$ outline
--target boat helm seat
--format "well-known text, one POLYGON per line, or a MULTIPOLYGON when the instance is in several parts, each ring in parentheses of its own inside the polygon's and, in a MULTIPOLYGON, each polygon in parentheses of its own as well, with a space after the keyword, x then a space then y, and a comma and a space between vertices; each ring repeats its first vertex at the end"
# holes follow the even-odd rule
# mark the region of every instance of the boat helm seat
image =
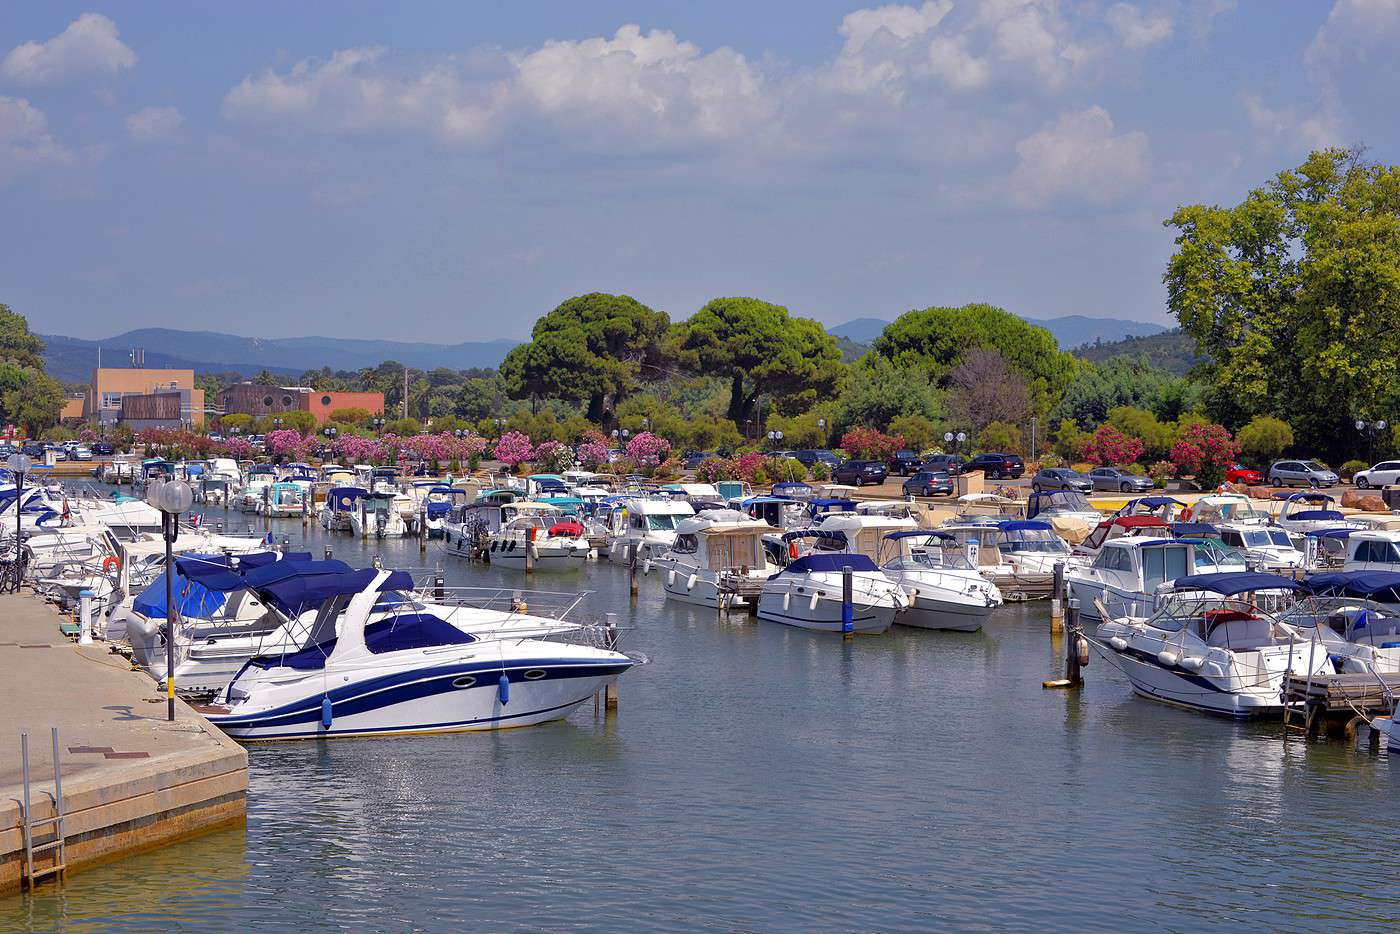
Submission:
POLYGON ((1240 617, 1234 614, 1211 620, 1206 640, 1207 645, 1235 650, 1252 650, 1273 644, 1272 626, 1269 621, 1257 618, 1240 617))

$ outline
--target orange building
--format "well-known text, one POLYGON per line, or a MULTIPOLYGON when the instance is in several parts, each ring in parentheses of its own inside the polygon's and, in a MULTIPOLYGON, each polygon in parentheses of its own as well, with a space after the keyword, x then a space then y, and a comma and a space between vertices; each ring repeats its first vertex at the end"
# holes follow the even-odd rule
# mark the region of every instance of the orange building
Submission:
POLYGON ((383 392, 321 392, 311 391, 304 399, 303 406, 316 417, 318 424, 326 422, 333 411, 348 409, 365 409, 373 416, 383 415, 385 406, 383 392))
POLYGON ((203 427, 205 419, 204 391, 194 387, 194 371, 189 369, 99 368, 93 371, 92 381, 87 393, 82 413, 84 419, 102 424, 113 424, 119 419, 122 408, 122 398, 126 396, 178 392, 181 398, 181 421, 195 428, 203 427))
POLYGON ((371 415, 382 415, 384 410, 384 396, 378 392, 351 392, 317 391, 308 387, 273 387, 250 383, 240 383, 225 389, 220 395, 219 401, 223 414, 245 414, 257 417, 292 411, 306 411, 312 413, 318 424, 326 422, 333 411, 356 408, 364 409, 371 415))
POLYGON ((86 395, 71 397, 66 399, 60 415, 60 422, 64 423, 83 420, 86 404, 86 395))

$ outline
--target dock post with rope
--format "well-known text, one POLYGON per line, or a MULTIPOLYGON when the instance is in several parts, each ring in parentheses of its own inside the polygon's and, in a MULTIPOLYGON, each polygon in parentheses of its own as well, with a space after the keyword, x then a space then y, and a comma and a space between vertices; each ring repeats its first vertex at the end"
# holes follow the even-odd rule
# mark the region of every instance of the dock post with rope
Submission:
POLYGON ((1066 603, 1066 625, 1069 637, 1065 640, 1065 678, 1043 681, 1042 686, 1047 689, 1059 689, 1080 688, 1083 684, 1082 668, 1087 665, 1089 645, 1082 632, 1080 620, 1080 608, 1078 599, 1069 599, 1066 603))

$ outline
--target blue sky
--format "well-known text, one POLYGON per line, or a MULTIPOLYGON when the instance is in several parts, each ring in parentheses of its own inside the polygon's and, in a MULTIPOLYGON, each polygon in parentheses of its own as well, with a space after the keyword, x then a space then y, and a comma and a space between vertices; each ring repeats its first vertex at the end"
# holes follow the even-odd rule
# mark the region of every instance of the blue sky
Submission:
POLYGON ((0 25, 0 296, 42 332, 101 338, 135 327, 165 326, 273 337, 320 334, 449 341, 525 336, 534 319, 570 295, 596 290, 626 292, 681 319, 715 295, 754 294, 830 324, 937 304, 989 301, 1031 318, 1078 314, 1167 322, 1160 276, 1173 244, 1162 222, 1180 202, 1230 202, 1319 145, 1365 142, 1373 158, 1395 162, 1400 0, 1148 0, 934 0, 925 4, 653 2, 194 4, 7 3, 0 25))

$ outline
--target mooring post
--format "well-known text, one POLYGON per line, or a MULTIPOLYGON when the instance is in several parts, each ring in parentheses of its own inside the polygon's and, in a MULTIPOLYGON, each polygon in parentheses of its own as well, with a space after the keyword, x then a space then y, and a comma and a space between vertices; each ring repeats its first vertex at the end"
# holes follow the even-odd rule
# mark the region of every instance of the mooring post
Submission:
POLYGON ((1063 601, 1066 584, 1065 567, 1064 562, 1056 562, 1054 569, 1053 586, 1051 604, 1050 631, 1052 635, 1059 634, 1063 628, 1063 601))
POLYGON ((1080 608, 1078 599, 1070 599, 1067 603, 1067 622, 1069 637, 1066 641, 1066 678, 1072 687, 1078 687, 1083 685, 1082 671, 1088 646, 1080 629, 1080 608))
POLYGON ((536 538, 537 528, 532 526, 527 531, 525 546, 525 570, 527 574, 532 574, 534 570, 534 565, 536 554, 536 538))
POLYGON ((633 541, 628 543, 629 590, 634 603, 638 594, 637 565, 637 552, 638 546, 637 542, 633 541))
MULTIPOLYGON (((606 613, 605 618, 605 628, 606 644, 609 650, 616 651, 619 639, 616 613, 606 613)), ((605 710, 615 710, 618 706, 618 685, 615 680, 604 686, 605 710)))
POLYGON ((92 611, 93 591, 85 588, 80 593, 79 636, 78 645, 89 645, 93 644, 92 633, 92 611))
POLYGON ((842 568, 841 632, 844 640, 853 640, 854 632, 853 577, 853 569, 849 564, 842 568))
POLYGON ((333 559, 333 551, 332 547, 328 546, 324 550, 324 559, 328 561, 333 559))
POLYGON ((427 549, 428 533, 426 503, 419 511, 418 523, 420 554, 426 553, 427 549))

